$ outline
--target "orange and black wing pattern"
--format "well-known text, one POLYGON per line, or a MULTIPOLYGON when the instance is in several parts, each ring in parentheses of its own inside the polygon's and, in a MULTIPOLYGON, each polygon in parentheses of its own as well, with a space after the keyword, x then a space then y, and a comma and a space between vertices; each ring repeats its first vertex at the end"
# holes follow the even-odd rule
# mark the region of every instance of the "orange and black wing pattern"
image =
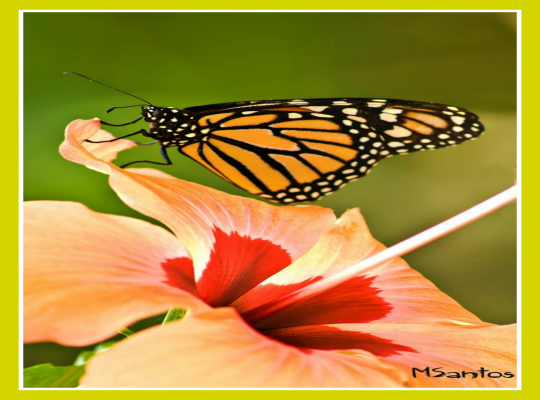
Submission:
POLYGON ((274 202, 289 204, 316 200, 367 174, 380 160, 394 155, 452 146, 480 135, 484 130, 476 115, 461 108, 439 104, 387 99, 353 99, 322 99, 239 102, 188 108, 184 109, 195 115, 195 124, 192 128, 202 139, 198 142, 179 147, 179 151, 193 159, 221 177, 245 190, 274 202))

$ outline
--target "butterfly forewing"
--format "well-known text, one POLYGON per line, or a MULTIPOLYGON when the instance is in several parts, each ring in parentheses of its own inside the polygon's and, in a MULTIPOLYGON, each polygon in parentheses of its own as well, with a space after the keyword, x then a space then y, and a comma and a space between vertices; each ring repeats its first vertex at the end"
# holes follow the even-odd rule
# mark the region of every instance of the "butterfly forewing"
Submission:
POLYGON ((476 116, 460 108, 432 103, 382 99, 315 99, 311 100, 278 100, 230 103, 196 107, 185 109, 195 115, 196 125, 194 129, 204 134, 202 141, 181 147, 180 151, 223 178, 249 192, 282 203, 313 201, 338 189, 348 182, 366 175, 377 162, 392 155, 451 146, 479 135, 484 130, 476 116))

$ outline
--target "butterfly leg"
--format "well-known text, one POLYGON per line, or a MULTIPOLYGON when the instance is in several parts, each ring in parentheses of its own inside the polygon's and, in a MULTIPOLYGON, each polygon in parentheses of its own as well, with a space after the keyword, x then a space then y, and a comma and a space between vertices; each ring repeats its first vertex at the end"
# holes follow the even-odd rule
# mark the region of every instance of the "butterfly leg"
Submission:
POLYGON ((136 161, 130 162, 121 166, 120 167, 120 168, 124 168, 130 165, 137 163, 148 163, 160 165, 172 165, 172 163, 169 158, 167 154, 166 148, 165 146, 161 146, 160 151, 166 162, 165 163, 161 162, 151 161, 146 160, 136 161))
POLYGON ((122 139, 139 134, 143 134, 143 136, 147 136, 149 134, 143 129, 139 130, 139 131, 126 135, 116 138, 110 140, 98 141, 94 141, 87 139, 82 142, 97 143, 102 143, 111 142, 122 139))
POLYGON ((152 145, 160 142, 158 141, 154 141, 146 143, 138 142, 133 142, 136 143, 138 145, 144 146, 147 145, 152 145))
POLYGON ((144 117, 140 117, 132 121, 127 123, 121 124, 111 124, 104 121, 100 121, 101 124, 103 125, 117 127, 125 126, 133 124, 142 119, 144 117))

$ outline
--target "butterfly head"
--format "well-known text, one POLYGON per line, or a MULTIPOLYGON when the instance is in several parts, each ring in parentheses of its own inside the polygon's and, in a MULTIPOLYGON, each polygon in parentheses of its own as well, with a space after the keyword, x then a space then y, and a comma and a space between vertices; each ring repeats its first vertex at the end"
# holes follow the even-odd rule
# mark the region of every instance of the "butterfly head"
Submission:
POLYGON ((146 122, 150 122, 149 132, 148 136, 160 141, 164 146, 176 146, 185 144, 189 141, 184 137, 189 133, 193 123, 193 115, 185 110, 172 107, 164 107, 151 106, 142 108, 142 117, 146 122))

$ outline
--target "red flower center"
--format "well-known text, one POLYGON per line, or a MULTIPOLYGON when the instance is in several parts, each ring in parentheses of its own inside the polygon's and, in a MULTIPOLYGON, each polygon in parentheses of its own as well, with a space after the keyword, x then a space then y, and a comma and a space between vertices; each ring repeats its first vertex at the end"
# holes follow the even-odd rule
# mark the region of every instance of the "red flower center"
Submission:
MULTIPOLYGON (((380 356, 387 356, 400 351, 414 351, 416 350, 370 334, 348 331, 326 325, 330 324, 365 323, 383 318, 391 311, 392 307, 379 295, 380 290, 373 286, 374 277, 359 276, 334 288, 279 312, 252 326, 261 333, 281 342, 305 349, 324 349, 329 350, 359 348, 380 356)), ((215 307, 227 306, 252 289, 256 288, 256 295, 249 299, 249 311, 238 310, 246 322, 250 324, 251 316, 258 307, 292 292, 323 278, 318 276, 304 281, 286 285, 267 284, 256 287, 262 282, 291 264, 291 257, 282 247, 268 240, 240 235, 234 232, 228 234, 219 229, 214 230, 214 246, 208 263, 201 277, 192 289, 209 304, 215 307)), ((188 258, 168 260, 163 266, 168 278, 167 282, 173 286, 186 287, 180 283, 193 278, 193 264, 188 258)))

